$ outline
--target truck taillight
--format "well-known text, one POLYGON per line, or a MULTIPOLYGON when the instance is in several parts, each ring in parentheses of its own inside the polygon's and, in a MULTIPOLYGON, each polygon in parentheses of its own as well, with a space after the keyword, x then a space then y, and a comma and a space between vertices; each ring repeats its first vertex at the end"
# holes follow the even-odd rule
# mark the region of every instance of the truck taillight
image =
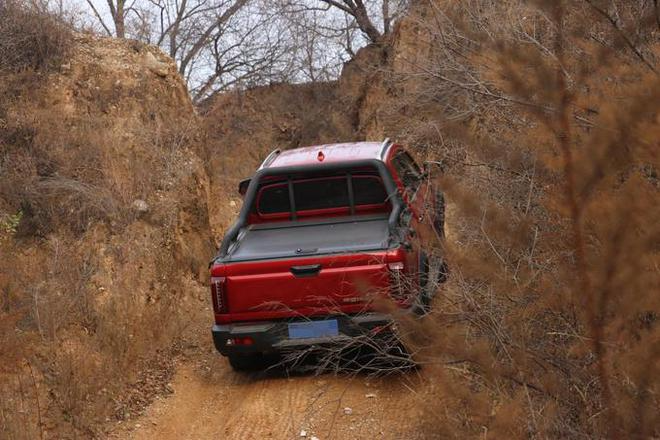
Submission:
POLYGON ((227 313, 228 309, 227 298, 225 286, 225 277, 211 277, 211 291, 214 310, 216 314, 221 313, 227 313))
POLYGON ((395 271, 399 272, 404 270, 404 266, 405 267, 403 262, 394 262, 388 264, 388 269, 389 267, 390 271, 395 271))
POLYGON ((405 286, 405 275, 404 271, 405 267, 403 262, 393 262, 388 264, 388 267, 390 275, 390 283, 391 289, 390 294, 395 301, 400 302, 405 302, 407 298, 405 286))

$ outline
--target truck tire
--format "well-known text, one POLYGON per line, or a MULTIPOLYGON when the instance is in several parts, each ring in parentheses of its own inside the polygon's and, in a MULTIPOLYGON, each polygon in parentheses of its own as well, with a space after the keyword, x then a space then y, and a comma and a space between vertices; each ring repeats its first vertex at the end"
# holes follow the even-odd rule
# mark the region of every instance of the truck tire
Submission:
POLYGON ((429 293, 429 287, 435 284, 430 277, 430 266, 429 259, 424 252, 420 256, 419 268, 420 272, 419 291, 413 310, 419 316, 423 316, 429 313, 431 306, 431 301, 432 297, 429 293))
POLYGON ((431 308, 431 304, 436 294, 440 284, 446 281, 448 273, 447 264, 443 259, 437 256, 429 256, 422 254, 420 261, 420 266, 421 270, 420 277, 420 293, 414 310, 419 316, 423 316, 429 313, 431 308))
MULTIPOLYGON (((445 235, 445 201, 444 196, 440 191, 436 191, 435 196, 434 208, 433 227, 437 235, 440 239, 444 239, 445 235)), ((449 275, 449 268, 443 257, 436 257, 434 264, 438 263, 438 266, 434 266, 431 271, 435 276, 436 283, 439 284, 444 283, 447 279, 449 275)))
POLYGON ((439 284, 444 283, 447 279, 449 275, 449 268, 446 262, 447 261, 442 260, 439 266, 439 269, 437 275, 437 283, 439 284))
POLYGON ((233 355, 227 356, 232 369, 238 372, 253 371, 257 371, 263 369, 264 365, 264 360, 262 354, 252 354, 248 355, 233 355))
POLYGON ((435 232, 439 238, 444 238, 445 234, 444 230, 445 216, 445 200, 443 194, 438 191, 435 194, 434 208, 433 223, 433 227, 435 232))

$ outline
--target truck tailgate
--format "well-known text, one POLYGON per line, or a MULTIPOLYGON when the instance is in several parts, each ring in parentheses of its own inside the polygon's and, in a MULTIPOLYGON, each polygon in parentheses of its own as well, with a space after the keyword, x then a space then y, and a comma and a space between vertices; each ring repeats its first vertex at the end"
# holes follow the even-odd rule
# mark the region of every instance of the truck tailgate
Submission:
POLYGON ((388 265, 389 230, 386 217, 378 216, 358 218, 348 217, 319 222, 293 222, 263 225, 252 225, 240 234, 237 242, 219 265, 213 267, 212 276, 222 280, 225 312, 216 315, 217 322, 233 322, 290 317, 300 315, 309 316, 333 313, 354 313, 364 309, 367 305, 365 300, 374 294, 388 291, 390 280, 388 265))
POLYGON ((284 317, 299 313, 304 316, 317 314, 357 312, 365 307, 365 299, 381 291, 386 291, 389 285, 389 275, 386 259, 386 252, 382 252, 304 257, 293 259, 236 263, 225 266, 225 286, 227 298, 228 311, 232 321, 284 317))

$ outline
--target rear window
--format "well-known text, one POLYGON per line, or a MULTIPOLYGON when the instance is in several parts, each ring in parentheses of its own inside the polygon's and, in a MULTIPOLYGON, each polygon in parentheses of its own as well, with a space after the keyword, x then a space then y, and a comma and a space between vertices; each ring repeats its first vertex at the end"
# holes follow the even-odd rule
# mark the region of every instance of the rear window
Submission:
MULTIPOLYGON (((367 207, 384 207, 387 203, 387 195, 380 177, 372 175, 352 175, 350 179, 346 175, 303 179, 293 179, 292 184, 293 197, 296 214, 301 215, 310 214, 320 211, 319 214, 330 211, 348 214, 351 210, 351 194, 349 190, 349 180, 353 191, 353 207, 355 211, 360 211, 367 207)), ((288 182, 265 184, 258 193, 256 210, 257 214, 268 217, 274 215, 292 215, 292 209, 290 202, 289 186, 288 182)))
POLYGON ((259 212, 263 214, 270 214, 286 212, 290 212, 290 204, 289 193, 287 184, 275 184, 264 187, 261 191, 259 198, 259 212))
POLYGON ((375 177, 352 177, 355 204, 356 206, 363 205, 384 204, 387 200, 387 195, 384 187, 380 179, 375 177))
POLYGON ((338 177, 340 178, 333 178, 317 179, 295 182, 293 185, 295 205, 297 211, 325 209, 344 207, 349 207, 349 192, 346 178, 338 177))

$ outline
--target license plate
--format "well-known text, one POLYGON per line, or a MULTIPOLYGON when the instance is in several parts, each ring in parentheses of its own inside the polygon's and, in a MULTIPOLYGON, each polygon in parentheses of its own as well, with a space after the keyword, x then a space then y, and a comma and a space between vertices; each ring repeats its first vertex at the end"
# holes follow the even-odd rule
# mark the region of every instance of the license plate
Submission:
POLYGON ((339 334, 338 327, 338 323, 336 319, 332 319, 330 320, 314 321, 290 323, 288 325, 288 330, 289 338, 294 339, 316 338, 336 336, 339 334))

